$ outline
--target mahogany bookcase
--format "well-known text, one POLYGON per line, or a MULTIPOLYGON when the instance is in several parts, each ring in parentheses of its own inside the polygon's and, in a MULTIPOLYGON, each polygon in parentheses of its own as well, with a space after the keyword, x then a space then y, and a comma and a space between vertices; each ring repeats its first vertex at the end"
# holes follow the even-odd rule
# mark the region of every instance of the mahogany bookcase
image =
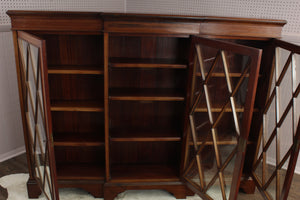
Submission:
MULTIPOLYGON (((299 47, 286 43, 274 42, 274 38, 279 38, 285 21, 256 19, 196 16, 180 16, 85 12, 23 11, 7 11, 12 23, 19 87, 20 99, 30 178, 27 183, 29 197, 36 198, 43 192, 48 199, 59 199, 58 188, 75 187, 84 189, 96 197, 103 197, 107 200, 112 200, 117 194, 126 190, 147 189, 165 189, 179 199, 196 193, 205 199, 212 199, 210 191, 218 191, 222 199, 236 200, 241 181, 245 190, 252 185, 245 184, 248 177, 252 177, 265 199, 271 199, 264 184, 260 183, 254 168, 266 159, 258 158, 258 149, 261 139, 260 124, 269 100, 276 44, 286 47, 294 54, 299 54, 299 47)), ((297 159, 298 150, 293 144, 290 161, 297 159)), ((293 173, 295 162, 290 164, 288 182, 293 173)), ((282 195, 287 195, 290 184, 282 191, 282 195)), ((298 141, 295 134, 294 145, 298 141)), ((281 193, 277 192, 277 200, 281 193)))

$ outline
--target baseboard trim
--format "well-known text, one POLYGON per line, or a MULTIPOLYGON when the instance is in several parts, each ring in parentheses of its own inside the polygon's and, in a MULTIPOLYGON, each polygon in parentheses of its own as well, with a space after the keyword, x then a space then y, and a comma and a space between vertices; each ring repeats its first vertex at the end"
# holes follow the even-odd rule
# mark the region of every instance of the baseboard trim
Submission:
POLYGON ((15 157, 23 153, 25 153, 25 146, 23 146, 18 148, 17 148, 11 151, 4 153, 5 154, 0 154, 0 162, 2 162, 14 157, 15 157))
MULTIPOLYGON (((276 160, 273 158, 268 158, 267 160, 267 164, 274 166, 276 166, 276 160)), ((295 169, 295 173, 300 175, 300 165, 299 167, 300 164, 296 165, 295 169)), ((288 165, 288 163, 285 163, 282 168, 285 169, 287 169, 288 165)))
POLYGON ((0 32, 10 32, 11 30, 11 25, 0 25, 0 32))
POLYGON ((300 34, 299 34, 285 33, 287 34, 282 34, 282 38, 281 39, 286 41, 289 42, 299 45, 300 45, 300 34))

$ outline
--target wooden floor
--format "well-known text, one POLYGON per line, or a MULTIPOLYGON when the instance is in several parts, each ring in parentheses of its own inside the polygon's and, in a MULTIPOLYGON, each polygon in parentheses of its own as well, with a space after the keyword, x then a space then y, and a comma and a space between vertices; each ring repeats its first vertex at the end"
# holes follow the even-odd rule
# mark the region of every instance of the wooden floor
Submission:
MULTIPOLYGON (((27 162, 25 154, 21 155, 1 163, 0 164, 0 177, 11 174, 20 173, 26 173, 28 172, 27 167, 27 162)), ((298 200, 300 197, 300 175, 295 174, 290 192, 290 194, 288 200, 298 200)), ((258 200, 263 199, 260 195, 256 190, 255 194, 251 195, 247 194, 239 193, 238 200, 246 200, 253 199, 258 200)), ((7 198, 7 191, 4 189, 0 187, 0 200, 6 200, 7 198)))

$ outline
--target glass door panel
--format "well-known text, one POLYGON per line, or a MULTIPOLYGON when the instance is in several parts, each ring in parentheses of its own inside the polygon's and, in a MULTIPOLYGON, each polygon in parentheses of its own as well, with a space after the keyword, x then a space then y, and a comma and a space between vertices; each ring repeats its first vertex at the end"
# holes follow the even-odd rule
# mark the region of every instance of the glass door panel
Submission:
POLYGON ((25 32, 19 31, 18 34, 18 42, 21 70, 21 76, 23 88, 24 110, 25 108, 26 116, 29 149, 31 157, 30 162, 33 175, 43 193, 47 199, 58 199, 58 191, 57 191, 55 175, 56 171, 53 150, 51 127, 51 118, 49 106, 48 84, 47 75, 47 67, 45 55, 45 41, 25 32))

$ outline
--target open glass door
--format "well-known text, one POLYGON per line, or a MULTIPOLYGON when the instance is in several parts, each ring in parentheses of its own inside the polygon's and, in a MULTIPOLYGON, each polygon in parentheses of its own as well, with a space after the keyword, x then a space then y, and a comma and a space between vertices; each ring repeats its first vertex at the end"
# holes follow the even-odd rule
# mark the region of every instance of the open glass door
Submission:
POLYGON ((261 57, 261 50, 227 42, 214 40, 198 37, 193 37, 190 59, 190 64, 192 68, 191 100, 190 98, 191 105, 189 113, 189 130, 187 134, 185 168, 183 176, 189 188, 199 195, 202 199, 214 199, 233 200, 237 198, 237 195, 244 162, 246 146, 249 133, 253 110, 261 57))
POLYGON ((52 130, 51 115, 49 103, 47 70, 46 51, 45 41, 38 38, 38 37, 22 31, 18 31, 18 43, 20 59, 20 67, 22 83, 24 109, 26 114, 26 127, 28 134, 28 142, 31 159, 31 163, 30 164, 33 175, 45 197, 49 200, 59 200, 56 179, 56 172, 52 139, 52 130))
POLYGON ((299 104, 300 98, 298 98, 300 90, 300 46, 278 40, 274 40, 274 50, 272 71, 270 75, 270 82, 269 93, 266 99, 265 105, 260 115, 261 121, 259 138, 257 144, 256 152, 254 162, 252 168, 252 176, 256 184, 264 199, 287 200, 295 168, 299 151, 300 137, 300 130, 299 121, 300 109, 299 104))

